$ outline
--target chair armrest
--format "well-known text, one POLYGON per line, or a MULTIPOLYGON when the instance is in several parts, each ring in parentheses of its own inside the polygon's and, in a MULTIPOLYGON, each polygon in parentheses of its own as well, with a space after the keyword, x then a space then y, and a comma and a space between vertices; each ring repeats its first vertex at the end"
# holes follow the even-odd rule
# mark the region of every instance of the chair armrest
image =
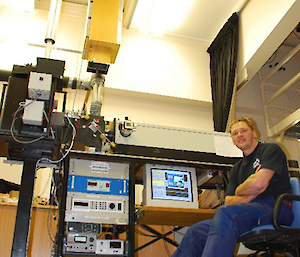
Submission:
POLYGON ((285 194, 280 195, 276 201, 273 212, 273 224, 276 230, 277 230, 284 233, 300 233, 300 228, 296 228, 289 226, 281 226, 279 223, 279 219, 281 207, 284 201, 288 200, 289 201, 293 200, 300 201, 300 195, 297 195, 285 193, 285 194))

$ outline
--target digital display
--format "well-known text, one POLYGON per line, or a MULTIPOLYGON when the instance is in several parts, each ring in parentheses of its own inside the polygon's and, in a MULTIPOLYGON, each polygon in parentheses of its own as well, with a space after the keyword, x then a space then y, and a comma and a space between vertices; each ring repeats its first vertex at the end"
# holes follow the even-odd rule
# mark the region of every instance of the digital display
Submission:
POLYGON ((121 242, 119 241, 114 241, 110 242, 110 248, 116 249, 120 249, 121 247, 121 242))
POLYGON ((191 173, 188 171, 173 170, 169 169, 151 168, 152 192, 152 199, 173 200, 192 202, 193 198, 192 196, 192 192, 191 173))
POLYGON ((83 236, 75 236, 74 238, 74 242, 81 243, 86 243, 87 241, 87 237, 83 236))
POLYGON ((88 181, 88 186, 97 186, 97 182, 95 181, 96 182, 92 181, 88 181))
POLYGON ((109 192, 111 191, 110 184, 111 186, 111 181, 102 179, 100 180, 101 179, 94 180, 96 179, 87 179, 87 185, 86 190, 88 191, 105 192, 109 192))
POLYGON ((84 206, 88 207, 88 202, 74 201, 74 206, 84 206))

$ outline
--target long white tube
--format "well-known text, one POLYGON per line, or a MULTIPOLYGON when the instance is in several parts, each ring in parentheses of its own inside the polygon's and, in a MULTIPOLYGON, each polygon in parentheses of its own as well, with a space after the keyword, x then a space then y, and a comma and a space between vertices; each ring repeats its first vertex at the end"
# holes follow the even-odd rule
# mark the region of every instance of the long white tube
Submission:
POLYGON ((45 57, 48 58, 50 57, 52 46, 55 42, 55 37, 59 19, 61 10, 62 0, 51 0, 48 17, 48 22, 45 40, 46 46, 45 57))

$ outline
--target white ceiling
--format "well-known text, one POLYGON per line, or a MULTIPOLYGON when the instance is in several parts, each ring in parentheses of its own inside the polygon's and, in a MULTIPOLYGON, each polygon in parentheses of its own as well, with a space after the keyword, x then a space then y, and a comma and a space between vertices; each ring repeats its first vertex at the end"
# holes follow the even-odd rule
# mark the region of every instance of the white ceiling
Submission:
MULTIPOLYGON (((171 28, 171 24, 165 31, 165 34, 181 37, 184 37, 207 42, 212 42, 217 34, 231 15, 235 12, 241 9, 244 4, 249 1, 241 0, 215 0, 211 1, 207 0, 154 0, 153 2, 164 2, 169 5, 164 5, 164 10, 163 10, 165 19, 171 16, 173 18, 175 14, 174 22, 181 21, 181 24, 175 28, 171 28)), ((138 0, 135 13, 131 23, 131 28, 142 28, 144 16, 139 14, 142 10, 141 6, 153 1, 147 0, 138 0)))
MULTIPOLYGON (((170 14, 175 14, 174 21, 178 20, 182 21, 180 25, 175 28, 166 28, 165 33, 166 34, 178 37, 188 38, 205 42, 210 43, 212 42, 222 27, 234 12, 238 12, 252 0, 119 0, 124 2, 123 9, 124 13, 123 26, 127 28, 141 28, 144 22, 143 19, 143 13, 140 15, 140 7, 146 4, 147 2, 150 7, 149 3, 166 3, 162 13, 166 18, 170 17, 170 14)), ((88 5, 89 0, 63 0, 64 6, 63 4, 62 12, 71 12, 74 16, 77 9, 78 9, 77 15, 82 15, 82 11, 80 8, 72 8, 66 3, 74 3, 80 5, 88 5)), ((35 7, 41 9, 49 9, 51 0, 35 0, 35 7)), ((295 47, 299 41, 299 32, 298 35, 292 34, 284 44, 295 47)))
MULTIPOLYGON (((130 24, 130 28, 141 28, 143 22, 140 16, 140 7, 149 2, 166 3, 163 12, 166 18, 171 14, 176 17, 175 21, 182 21, 178 28, 166 29, 165 34, 198 40, 211 43, 217 34, 231 15, 235 12, 239 11, 249 0, 215 0, 211 1, 207 0, 124 0, 124 16, 129 16, 133 19, 129 21, 123 26, 128 27, 128 23, 130 24)), ((38 8, 45 9, 49 8, 50 0, 35 0, 35 7, 38 8)), ((87 5, 90 0, 63 0, 63 3, 73 3, 87 5)))

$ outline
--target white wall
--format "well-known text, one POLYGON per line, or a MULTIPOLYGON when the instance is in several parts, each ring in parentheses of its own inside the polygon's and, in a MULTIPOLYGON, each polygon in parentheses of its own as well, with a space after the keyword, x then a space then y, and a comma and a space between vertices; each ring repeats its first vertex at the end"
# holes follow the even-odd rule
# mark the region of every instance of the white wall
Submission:
MULTIPOLYGON (((116 118, 124 119, 125 116, 129 117, 132 121, 146 123, 169 126, 206 130, 209 131, 213 131, 212 103, 198 101, 151 94, 147 94, 138 92, 116 89, 108 88, 104 87, 104 98, 101 113, 105 118, 105 120, 112 120, 116 118)), ((82 109, 82 105, 84 101, 86 91, 66 89, 67 93, 68 91, 66 109, 70 110, 74 109, 76 111, 82 109)), ((87 104, 87 110, 89 113, 91 98, 87 104)))
POLYGON ((209 65, 209 56, 207 52, 208 44, 196 41, 168 36, 156 36, 142 33, 134 29, 124 29, 121 46, 117 58, 116 63, 111 65, 106 82, 106 87, 122 89, 141 92, 202 101, 211 102, 210 78, 209 65))
MULTIPOLYGON (((46 34, 48 15, 48 11, 43 9, 37 9, 32 13, 15 11, 7 7, 0 6, 0 24, 2 24, 0 35, 0 69, 11 70, 14 64, 23 65, 29 63, 36 64, 36 57, 45 57, 45 43, 44 41, 46 34)), ((63 13, 61 14, 54 45, 51 54, 52 59, 66 60, 66 65, 65 76, 76 77, 80 73, 81 61, 81 52, 83 48, 85 31, 85 19, 86 7, 83 5, 78 5, 64 2, 62 6, 63 13)))

